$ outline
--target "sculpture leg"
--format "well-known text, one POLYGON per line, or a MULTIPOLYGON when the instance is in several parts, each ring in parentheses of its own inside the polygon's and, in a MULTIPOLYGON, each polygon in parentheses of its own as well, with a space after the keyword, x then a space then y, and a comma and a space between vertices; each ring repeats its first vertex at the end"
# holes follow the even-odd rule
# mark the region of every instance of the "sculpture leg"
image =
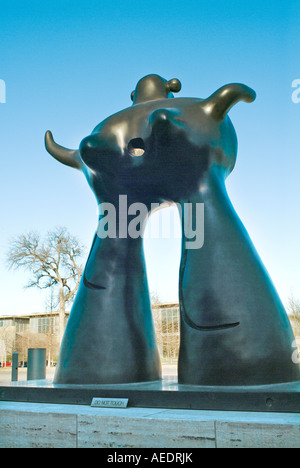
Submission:
POLYGON ((300 370, 298 365, 292 362, 293 343, 294 337, 287 315, 271 281, 255 250, 247 233, 232 206, 228 197, 222 177, 212 172, 202 184, 202 189, 189 200, 192 204, 204 203, 205 240, 202 249, 185 249, 185 238, 183 244, 180 278, 181 338, 179 362, 179 382, 186 384, 211 385, 256 385, 269 384, 300 380, 300 370))
POLYGON ((109 238, 101 239, 96 236, 85 271, 67 325, 61 348, 58 366, 55 377, 55 383, 86 384, 108 384, 158 380, 161 376, 161 369, 159 356, 153 324, 141 238, 133 239, 113 239, 109 238))

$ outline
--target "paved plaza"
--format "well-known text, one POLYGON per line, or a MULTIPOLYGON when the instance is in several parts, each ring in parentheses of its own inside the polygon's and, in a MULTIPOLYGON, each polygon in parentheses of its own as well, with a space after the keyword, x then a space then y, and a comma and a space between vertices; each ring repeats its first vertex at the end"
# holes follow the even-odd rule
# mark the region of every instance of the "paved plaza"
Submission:
MULTIPOLYGON (((176 376, 177 374, 177 365, 175 364, 163 364, 162 368, 164 377, 169 376, 176 376)), ((9 368, 0 368, 0 383, 4 383, 12 381, 11 380, 11 367, 7 367, 9 368)), ((27 379, 27 368, 19 368, 18 371, 18 381, 26 381, 27 379)), ((55 370, 54 366, 46 369, 46 377, 48 380, 52 380, 54 376, 55 370)))

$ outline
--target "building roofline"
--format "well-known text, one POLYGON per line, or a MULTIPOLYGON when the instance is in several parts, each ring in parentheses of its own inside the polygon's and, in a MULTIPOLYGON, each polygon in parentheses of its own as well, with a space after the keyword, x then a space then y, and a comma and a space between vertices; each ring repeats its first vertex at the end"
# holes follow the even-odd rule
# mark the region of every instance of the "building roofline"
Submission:
POLYGON ((179 307, 179 303, 178 302, 176 303, 166 303, 156 304, 152 304, 152 308, 154 309, 171 308, 175 307, 179 307))
MULTIPOLYGON (((10 315, 1 315, 0 313, 0 320, 9 319, 28 319, 38 317, 54 316, 58 316, 59 315, 59 311, 54 311, 50 312, 34 312, 30 314, 10 315)), ((152 304, 152 309, 163 309, 168 308, 179 307, 179 302, 175 303, 173 302, 171 303, 152 304)), ((65 314, 68 316, 70 313, 70 311, 66 311, 65 314)))
MULTIPOLYGON (((28 319, 38 317, 42 317, 57 316, 59 315, 59 311, 53 311, 51 312, 34 312, 30 314, 18 315, 0 315, 0 320, 11 319, 28 319)), ((179 307, 179 302, 175 303, 173 302, 171 303, 152 304, 152 309, 162 309, 179 307)), ((296 315, 288 313, 287 316, 288 314, 289 319, 300 319, 299 315, 296 315)), ((65 313, 67 316, 70 315, 70 311, 66 311, 65 313)))
MULTIPOLYGON (((59 315, 59 311, 55 311, 51 312, 35 312, 30 314, 10 315, 0 315, 0 320, 9 319, 21 319, 26 318, 28 319, 38 317, 58 316, 59 315)), ((64 313, 67 315, 71 314, 70 313, 68 310, 64 313)))

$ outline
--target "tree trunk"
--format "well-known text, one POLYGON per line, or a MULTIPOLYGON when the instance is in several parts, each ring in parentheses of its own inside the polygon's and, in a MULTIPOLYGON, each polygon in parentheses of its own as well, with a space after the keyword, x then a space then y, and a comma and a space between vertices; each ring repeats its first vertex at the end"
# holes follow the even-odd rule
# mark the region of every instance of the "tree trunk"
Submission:
POLYGON ((59 296, 59 303, 60 307, 59 314, 59 343, 61 344, 64 333, 65 325, 65 299, 63 289, 63 285, 60 285, 59 296))

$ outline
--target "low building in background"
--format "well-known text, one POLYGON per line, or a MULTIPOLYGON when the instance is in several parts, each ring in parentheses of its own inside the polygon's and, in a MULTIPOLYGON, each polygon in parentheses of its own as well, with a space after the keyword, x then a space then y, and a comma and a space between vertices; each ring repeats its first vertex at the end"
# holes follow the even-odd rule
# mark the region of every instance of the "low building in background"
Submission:
MULTIPOLYGON (((50 364, 55 363, 58 357, 59 349, 59 312, 52 312, 34 313, 29 315, 9 316, 0 316, 0 366, 4 366, 4 361, 10 362, 13 351, 19 351, 19 360, 23 362, 27 362, 27 352, 28 348, 41 347, 47 348, 47 359, 50 364)), ((162 362, 177 362, 180 342, 180 311, 178 303, 168 303, 164 304, 156 304, 152 306, 153 316, 159 350, 162 362)), ((300 344, 300 317, 291 315, 290 318, 298 344, 300 344)), ((66 324, 70 313, 66 312, 66 324)))
POLYGON ((172 362, 172 361, 176 362, 178 358, 180 339, 180 311, 178 303, 157 304, 152 306, 153 317, 155 326, 159 351, 162 361, 172 362))
MULTIPOLYGON (((32 348, 43 347, 47 349, 47 359, 49 364, 53 364, 57 360, 59 349, 58 333, 59 331, 59 312, 44 312, 42 313, 35 313, 27 315, 13 316, 0 316, 0 339, 2 344, 1 349, 3 349, 2 355, 0 359, 1 366, 3 366, 4 360, 3 355, 5 355, 5 360, 10 361, 11 357, 13 351, 18 351, 19 355, 19 360, 24 364, 27 360, 27 352, 28 348, 32 348)), ((69 311, 66 314, 66 324, 69 315, 69 311)))

